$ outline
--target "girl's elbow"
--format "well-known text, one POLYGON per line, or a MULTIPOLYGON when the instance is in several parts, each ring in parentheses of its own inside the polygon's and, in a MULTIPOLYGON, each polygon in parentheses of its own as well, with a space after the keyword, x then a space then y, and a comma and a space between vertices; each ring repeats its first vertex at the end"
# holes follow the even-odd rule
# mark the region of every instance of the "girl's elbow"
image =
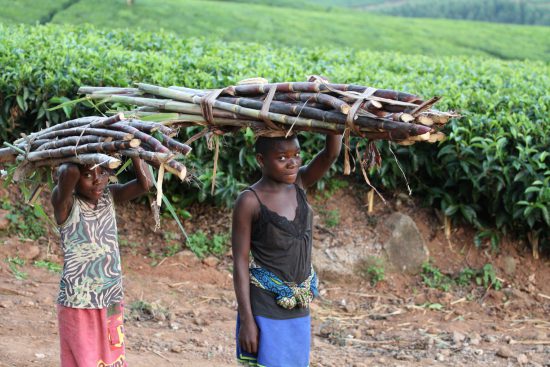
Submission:
POLYGON ((338 149, 337 151, 331 152, 329 151, 327 155, 327 161, 329 161, 331 165, 332 164, 337 160, 340 154, 340 152, 338 149))

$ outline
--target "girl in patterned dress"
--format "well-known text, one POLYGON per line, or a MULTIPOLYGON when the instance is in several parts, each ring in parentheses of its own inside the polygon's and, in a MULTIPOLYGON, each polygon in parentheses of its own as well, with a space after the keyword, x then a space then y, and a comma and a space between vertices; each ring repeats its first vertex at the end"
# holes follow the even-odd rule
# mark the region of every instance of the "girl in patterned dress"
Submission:
POLYGON ((132 159, 137 178, 125 184, 108 184, 110 171, 100 166, 79 165, 68 163, 61 165, 58 170, 58 181, 52 193, 52 203, 61 238, 61 245, 64 255, 64 263, 57 303, 60 343, 61 367, 121 367, 126 366, 123 323, 123 294, 121 269, 114 204, 133 199, 147 192, 152 186, 152 176, 141 159, 132 159))
POLYGON ((312 211, 307 201, 305 191, 323 176, 338 157, 341 147, 341 135, 327 135, 324 149, 307 165, 301 167, 300 148, 297 136, 272 138, 260 137, 256 143, 256 159, 262 170, 262 178, 240 194, 234 206, 232 229, 232 245, 234 265, 234 286, 238 304, 237 327, 237 360, 243 364, 253 366, 278 367, 305 367, 309 365, 310 335, 309 303, 317 291, 317 278, 311 265, 312 231, 312 211))

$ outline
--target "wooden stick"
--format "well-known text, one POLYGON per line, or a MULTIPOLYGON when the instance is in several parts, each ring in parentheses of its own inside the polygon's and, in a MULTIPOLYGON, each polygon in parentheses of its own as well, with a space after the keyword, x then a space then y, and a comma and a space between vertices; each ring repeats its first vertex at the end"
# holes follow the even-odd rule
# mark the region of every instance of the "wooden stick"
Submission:
POLYGON ((175 156, 171 153, 164 153, 147 151, 143 149, 126 149, 118 151, 121 154, 129 157, 140 158, 144 160, 154 162, 158 164, 161 164, 166 162, 175 156))
POLYGON ((516 340, 512 339, 508 342, 511 344, 528 345, 550 345, 550 340, 516 340))
POLYGON ((162 185, 164 174, 164 165, 161 164, 159 169, 156 186, 157 190, 156 202, 157 208, 160 208, 162 203, 162 185))
MULTIPOLYGON (((42 139, 51 139, 70 136, 89 135, 94 135, 114 138, 116 140, 130 140, 135 136, 126 133, 112 130, 96 128, 78 127, 66 129, 53 131, 45 134, 41 134, 40 137, 42 139)), ((113 125, 109 126, 112 127, 113 125)))
POLYGON ((141 141, 137 139, 133 139, 128 141, 118 141, 93 143, 75 146, 65 146, 60 148, 31 152, 27 154, 26 159, 32 162, 47 159, 75 156, 79 154, 94 153, 101 153, 118 151, 118 150, 138 147, 140 145, 141 141))
POLYGON ((444 229, 445 237, 448 239, 450 239, 451 235, 451 219, 446 215, 444 215, 444 229))
POLYGON ((110 169, 114 169, 120 166, 120 160, 101 153, 95 153, 91 154, 84 154, 73 157, 66 157, 55 159, 46 159, 31 163, 36 167, 47 166, 56 166, 68 162, 84 165, 99 165, 110 169))
POLYGON ((374 190, 370 190, 367 195, 368 195, 368 213, 371 214, 373 213, 374 194, 374 190))
POLYGON ((88 116, 90 117, 85 117, 77 119, 64 122, 65 123, 58 124, 31 134, 23 138, 17 139, 14 143, 15 145, 27 142, 38 138, 38 136, 44 135, 54 131, 60 130, 64 130, 69 129, 74 127, 78 127, 90 124, 92 122, 99 120, 100 118, 96 116, 88 116))
POLYGON ((187 171, 186 167, 181 163, 173 159, 163 164, 166 170, 167 171, 173 174, 177 177, 182 181, 185 179, 187 171))
POLYGON ((191 152, 192 148, 188 145, 182 143, 164 134, 162 134, 162 144, 172 150, 174 150, 181 153, 185 155, 187 155, 191 152))
MULTIPOLYGON (((419 135, 431 130, 429 128, 421 125, 403 123, 387 120, 364 117, 359 117, 355 123, 363 127, 367 127, 373 129, 389 130, 393 131, 397 130, 402 132, 404 131, 410 135, 419 135)), ((302 128, 321 128, 327 130, 339 132, 343 132, 343 127, 338 127, 324 121, 289 116, 269 112, 268 116, 270 120, 291 126, 295 125, 302 128)), ((261 120, 260 111, 220 101, 216 99, 213 103, 214 107, 241 115, 261 120)), ((201 101, 201 97, 191 95, 184 92, 154 86, 146 91, 165 97, 177 98, 199 104, 201 101)), ((139 102, 154 104, 157 102, 145 102, 142 97, 139 101, 134 100, 134 102, 139 102)), ((165 109, 169 109, 169 103, 164 104, 165 109)), ((171 106, 179 102, 171 102, 171 106)), ((142 88, 142 83, 139 87, 142 88)))
POLYGON ((57 140, 38 140, 34 142, 48 141, 46 143, 42 144, 35 148, 31 145, 31 149, 35 149, 35 151, 39 151, 58 148, 66 146, 74 146, 87 144, 92 143, 104 142, 113 140, 108 137, 103 137, 92 135, 84 135, 80 136, 72 136, 57 140))
POLYGON ((152 136, 140 131, 133 127, 124 123, 120 122, 110 125, 110 129, 111 128, 130 134, 136 138, 141 140, 142 142, 147 144, 152 147, 155 152, 166 153, 170 153, 169 149, 162 145, 162 143, 152 136))
POLYGON ((301 101, 304 102, 316 102, 322 104, 338 111, 344 114, 347 114, 351 108, 349 104, 342 100, 330 95, 321 93, 276 93, 274 96, 274 100, 280 101, 291 102, 301 101))
POLYGON ((114 94, 138 94, 140 93, 139 89, 135 88, 131 88, 109 87, 99 87, 87 86, 83 86, 78 89, 77 94, 91 94, 95 93, 114 94))

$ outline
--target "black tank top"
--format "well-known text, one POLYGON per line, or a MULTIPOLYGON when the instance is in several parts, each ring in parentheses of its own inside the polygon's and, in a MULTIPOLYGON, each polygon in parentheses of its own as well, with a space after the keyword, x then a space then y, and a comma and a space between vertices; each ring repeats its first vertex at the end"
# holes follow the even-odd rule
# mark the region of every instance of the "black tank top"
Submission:
MULTIPOLYGON (((313 212, 307 201, 306 193, 299 186, 294 185, 297 197, 297 206, 295 218, 291 221, 266 207, 261 201, 254 189, 248 188, 256 197, 260 205, 260 215, 252 222, 251 237, 251 252, 256 264, 272 272, 285 282, 301 283, 310 275, 311 261, 312 239, 312 226, 313 212)), ((295 308, 289 310, 277 305, 273 293, 251 285, 250 292, 252 311, 254 315, 278 319, 286 319, 305 316, 309 314, 309 308, 295 308)))

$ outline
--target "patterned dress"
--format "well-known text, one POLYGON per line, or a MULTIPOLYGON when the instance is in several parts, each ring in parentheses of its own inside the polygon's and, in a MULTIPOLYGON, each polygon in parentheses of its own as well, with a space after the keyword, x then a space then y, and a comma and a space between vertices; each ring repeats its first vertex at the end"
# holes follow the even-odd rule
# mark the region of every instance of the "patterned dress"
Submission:
POLYGON ((117 237, 117 229, 113 201, 110 191, 106 189, 95 207, 78 197, 74 195, 73 206, 68 218, 59 228, 61 236, 62 249, 64 253, 64 264, 57 303, 66 307, 92 309, 106 308, 111 304, 121 302, 123 297, 121 266, 117 237))
POLYGON ((123 319, 123 298, 121 266, 117 237, 117 230, 113 200, 110 191, 106 188, 95 207, 75 195, 72 208, 68 218, 59 228, 61 236, 61 243, 64 254, 64 265, 57 304, 60 344, 61 367, 80 367, 85 366, 126 367, 123 319))

